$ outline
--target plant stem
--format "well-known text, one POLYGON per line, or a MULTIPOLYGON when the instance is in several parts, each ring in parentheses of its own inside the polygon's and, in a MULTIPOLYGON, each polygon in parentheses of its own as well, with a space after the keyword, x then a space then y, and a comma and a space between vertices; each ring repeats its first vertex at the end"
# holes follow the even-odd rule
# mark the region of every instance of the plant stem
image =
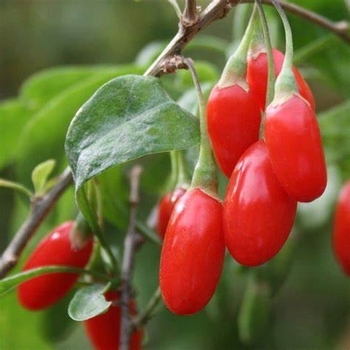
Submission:
POLYGON ((220 79, 217 85, 220 89, 234 85, 240 85, 244 90, 248 91, 249 88, 247 84, 246 77, 247 55, 252 39, 256 31, 256 26, 258 25, 257 8, 258 7, 254 6, 250 19, 242 39, 238 47, 234 53, 229 59, 225 66, 220 79))
POLYGON ((278 1, 272 0, 272 1, 282 20, 285 32, 285 45, 286 47, 285 52, 285 56, 282 67, 281 71, 276 80, 275 89, 275 99, 276 103, 281 103, 285 100, 289 98, 294 92, 298 92, 298 90, 293 71, 293 41, 291 28, 286 15, 283 9, 280 5, 278 1))
POLYGON ((185 7, 181 22, 186 28, 186 26, 190 26, 198 22, 198 18, 197 9, 196 0, 186 0, 185 5, 185 7))
POLYGON ((198 97, 200 124, 200 144, 199 157, 194 172, 191 185, 192 188, 199 187, 215 197, 217 196, 217 173, 216 164, 213 158, 212 152, 207 130, 206 109, 203 95, 193 63, 192 59, 184 59, 184 62, 188 67, 192 75, 193 80, 198 97))
POLYGON ((186 186, 189 182, 189 178, 188 178, 186 162, 184 152, 180 150, 181 151, 175 151, 177 156, 178 170, 177 185, 184 186, 186 186))
POLYGON ((291 28, 289 22, 285 13, 283 9, 277 0, 272 0, 272 2, 280 16, 282 20, 285 32, 285 47, 286 45, 285 52, 285 58, 283 62, 283 65, 282 70, 286 69, 291 70, 292 70, 293 64, 293 41, 291 28))
POLYGON ((146 324, 150 318, 152 318, 153 315, 155 310, 161 301, 162 300, 161 295, 160 287, 158 287, 149 301, 145 308, 143 312, 141 313, 133 319, 134 326, 135 328, 139 328, 146 324))
MULTIPOLYGON (((268 61, 268 76, 267 85, 266 106, 268 106, 273 99, 274 91, 275 78, 274 67, 274 62, 272 48, 271 40, 267 21, 265 13, 261 4, 261 0, 257 0, 256 3, 258 7, 259 13, 261 20, 263 30, 264 38, 266 49, 268 61)), ((261 124, 263 126, 263 120, 261 124)))
POLYGON ((172 6, 175 11, 178 18, 180 19, 182 15, 181 10, 176 0, 168 0, 168 1, 172 6))
MULTIPOLYGON (((167 72, 167 63, 175 54, 179 55, 187 45, 197 34, 208 26, 213 22, 224 17, 228 13, 230 9, 234 7, 239 3, 252 3, 256 0, 219 0, 215 1, 212 1, 200 14, 197 22, 191 26, 185 28, 180 24, 179 30, 169 44, 158 57, 145 73, 145 75, 159 76, 167 72)), ((350 44, 349 24, 346 21, 334 22, 314 12, 294 4, 286 2, 280 2, 280 5, 286 10, 335 34, 345 42, 350 44)), ((272 5, 272 0, 262 0, 262 4, 272 5)))
MULTIPOLYGON (((279 3, 283 9, 300 17, 323 28, 324 28, 338 36, 341 39, 350 45, 349 22, 345 21, 334 22, 310 10, 304 8, 293 3, 286 2, 281 0, 279 3)), ((273 0, 262 0, 262 4, 273 5, 273 0)), ((247 3, 251 2, 251 0, 242 0, 241 3, 247 3)))
POLYGON ((139 181, 142 170, 141 166, 135 165, 131 171, 130 182, 131 186, 130 193, 130 217, 128 230, 124 242, 124 248, 121 278, 121 311, 120 342, 119 350, 129 350, 130 346, 130 339, 133 329, 133 324, 130 317, 130 300, 132 296, 132 289, 131 282, 134 264, 135 254, 140 242, 140 237, 135 230, 136 226, 136 218, 137 208, 139 201, 139 181))
MULTIPOLYGON (((93 231, 100 243, 101 247, 106 253, 113 267, 113 273, 118 276, 120 269, 120 264, 116 257, 114 255, 104 235, 101 230, 101 228, 98 224, 94 224, 94 225, 95 226, 91 227, 93 231)), ((85 192, 84 188, 81 189, 81 190, 84 201, 86 205, 85 205, 88 210, 89 210, 91 215, 93 215, 89 199, 85 192)))
POLYGON ((21 253, 34 233, 48 214, 55 203, 69 186, 72 184, 72 177, 70 169, 68 167, 60 176, 57 183, 42 197, 36 199, 31 208, 29 215, 15 235, 14 237, 0 257, 0 278, 2 278, 16 265, 21 253))
POLYGON ((171 169, 170 184, 170 188, 172 189, 176 186, 178 179, 178 171, 179 173, 178 165, 177 152, 176 150, 172 150, 173 151, 170 151, 171 169))
POLYGON ((16 190, 22 193, 28 197, 30 199, 34 197, 34 193, 24 186, 19 183, 15 182, 0 178, 0 187, 8 188, 11 189, 16 190))

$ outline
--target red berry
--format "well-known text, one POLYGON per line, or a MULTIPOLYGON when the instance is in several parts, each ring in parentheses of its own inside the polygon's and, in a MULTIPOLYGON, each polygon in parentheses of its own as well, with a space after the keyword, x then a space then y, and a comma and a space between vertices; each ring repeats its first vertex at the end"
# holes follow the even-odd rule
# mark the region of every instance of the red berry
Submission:
POLYGON ((177 202, 169 222, 162 248, 160 263, 160 287, 165 304, 172 312, 181 315, 192 314, 202 309, 209 301, 214 293, 222 271, 225 248, 222 227, 222 205, 219 200, 215 199, 198 188, 193 188, 186 192, 177 202))
MULTIPOLYGON (((267 52, 261 51, 257 54, 251 54, 248 56, 247 75, 247 80, 257 102, 262 110, 265 110, 267 88, 268 66, 267 52)), ((300 95, 306 99, 310 104, 311 108, 315 111, 315 103, 313 95, 310 88, 296 67, 292 67, 300 95)), ((274 67, 276 77, 278 76, 282 68, 284 58, 284 54, 276 49, 273 49, 274 67)))
POLYGON ((289 197, 280 184, 273 171, 266 146, 261 140, 253 145, 242 155, 231 176, 227 190, 224 205, 223 220, 225 240, 228 249, 233 258, 240 263, 247 266, 257 266, 263 264, 275 256, 282 247, 287 239, 293 224, 297 205, 296 201, 289 197))
POLYGON ((333 233, 333 247, 335 255, 345 274, 350 276, 350 181, 348 181, 343 187, 340 192, 336 208, 335 215, 333 233))
MULTIPOLYGON (((73 248, 70 238, 70 233, 75 222, 71 221, 62 224, 49 233, 39 244, 30 256, 24 266, 23 271, 39 267, 54 265, 58 265, 82 268, 88 263, 93 247, 92 239, 89 238, 85 245, 79 249, 73 248)), ((50 273, 32 279, 21 284, 18 289, 18 295, 20 303, 26 308, 32 310, 39 310, 49 307, 67 294, 78 279, 79 275, 74 273, 50 273)))
POLYGON ((324 191, 327 181, 327 177, 325 161, 320 132, 315 114, 308 103, 299 94, 293 94, 289 99, 278 104, 273 103, 267 107, 264 134, 267 147, 272 165, 277 177, 288 194, 297 201, 304 202, 308 202, 313 200, 320 196, 324 191))
POLYGON ((158 209, 157 232, 162 239, 164 239, 165 232, 172 212, 176 203, 185 193, 186 189, 181 187, 177 187, 174 191, 166 193, 161 199, 158 208, 158 209))
POLYGON ((239 158, 246 149, 252 144, 258 140, 261 120, 261 113, 253 95, 250 89, 245 91, 240 85, 236 84, 221 89, 217 86, 214 87, 209 97, 207 107, 207 122, 209 135, 216 160, 222 172, 229 178, 239 158))
MULTIPOLYGON (((118 304, 120 297, 120 293, 114 292, 110 292, 106 293, 105 297, 107 301, 112 301, 113 303, 106 312, 83 322, 88 336, 91 342, 96 350, 114 350, 119 349, 121 318, 121 310, 118 304)), ((141 349, 142 339, 142 331, 138 330, 131 335, 129 350, 136 350, 141 349)), ((135 315, 136 311, 136 305, 134 300, 130 300, 131 315, 135 315)))

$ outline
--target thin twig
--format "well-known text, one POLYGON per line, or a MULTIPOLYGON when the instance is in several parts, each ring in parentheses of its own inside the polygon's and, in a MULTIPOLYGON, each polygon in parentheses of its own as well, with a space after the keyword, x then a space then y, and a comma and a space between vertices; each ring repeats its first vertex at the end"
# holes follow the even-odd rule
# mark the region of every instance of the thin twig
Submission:
POLYGON ((168 1, 172 6, 173 7, 176 14, 179 19, 180 19, 182 14, 181 11, 181 10, 176 0, 168 0, 168 1))
POLYGON ((16 265, 21 253, 29 240, 46 216, 47 216, 54 204, 60 197, 72 182, 72 177, 70 169, 68 167, 60 176, 55 186, 50 189, 43 197, 36 198, 33 202, 29 215, 15 235, 11 242, 10 242, 0 258, 0 278, 5 277, 8 272, 16 265))
MULTIPOLYGON (((236 6, 239 3, 252 3, 256 0, 219 0, 215 1, 212 1, 208 6, 199 16, 198 20, 193 25, 185 27, 183 24, 179 23, 179 29, 177 33, 168 45, 145 73, 146 77, 148 75, 159 76, 170 71, 167 67, 168 61, 175 56, 181 54, 186 46, 195 36, 199 32, 208 26, 214 21, 224 17, 232 7, 236 6)), ((280 1, 280 5, 286 10, 315 24, 328 30, 336 35, 344 41, 350 44, 350 40, 349 25, 346 21, 334 22, 312 11, 291 3, 280 1)), ((263 4, 272 5, 272 0, 262 0, 263 4)))
POLYGON ((124 242, 124 249, 122 266, 121 277, 121 307, 120 350, 129 350, 130 338, 134 327, 130 316, 130 312, 129 308, 132 295, 132 291, 131 282, 134 264, 135 253, 140 243, 140 236, 136 231, 136 214, 139 201, 139 181, 142 170, 140 166, 137 165, 132 168, 130 180, 131 187, 130 192, 130 217, 128 230, 124 242))
POLYGON ((182 17, 181 22, 184 27, 192 26, 196 23, 198 22, 198 17, 199 19, 197 12, 197 7, 196 0, 186 0, 184 12, 182 17))
POLYGON ((162 299, 161 296, 161 292, 159 287, 158 287, 149 301, 143 312, 133 318, 133 321, 134 327, 138 329, 145 325, 153 315, 159 304, 162 299))

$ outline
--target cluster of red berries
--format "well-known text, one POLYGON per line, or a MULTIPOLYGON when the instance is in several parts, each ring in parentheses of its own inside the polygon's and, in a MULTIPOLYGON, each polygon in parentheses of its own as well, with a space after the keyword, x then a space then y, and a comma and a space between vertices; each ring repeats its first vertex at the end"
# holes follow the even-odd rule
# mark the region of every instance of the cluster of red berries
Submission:
MULTIPOLYGON (((269 106, 265 108, 267 84, 268 61, 266 51, 248 55, 246 74, 243 84, 236 82, 222 86, 218 84, 212 89, 207 106, 207 129, 216 161, 222 172, 230 179, 223 203, 217 198, 199 188, 194 188, 175 196, 172 202, 166 199, 160 202, 161 214, 158 227, 163 226, 161 234, 164 238, 160 264, 160 285, 164 301, 170 310, 178 314, 190 314, 198 311, 206 305, 214 293, 222 270, 226 246, 234 259, 243 265, 253 267, 266 263, 278 253, 286 241, 293 225, 298 202, 309 202, 320 196, 325 189, 327 178, 325 161, 319 128, 316 120, 314 99, 310 89, 298 70, 293 66, 293 72, 298 91, 275 98, 269 106), (263 123, 261 113, 266 113, 263 123), (168 212, 164 215, 165 206, 168 212), (165 219, 170 217, 169 224, 165 219)), ((279 50, 273 50, 276 77, 280 74, 284 56, 279 50)))
MULTIPOLYGON (((314 100, 309 87, 296 68, 292 69, 297 83, 298 91, 276 99, 265 109, 267 78, 267 54, 263 51, 254 57, 249 56, 247 64, 247 73, 248 91, 236 84, 222 89, 215 87, 208 100, 208 129, 215 156, 221 169, 230 180, 225 196, 223 221, 226 246, 234 259, 246 266, 255 266, 265 263, 276 255, 286 241, 293 224, 298 202, 309 202, 320 196, 325 189, 327 178, 324 154, 319 130, 314 109, 314 100), (261 111, 265 113, 265 120, 263 126, 263 135, 259 140, 260 120, 261 111), (256 110, 236 109, 238 105, 256 105, 256 110), (221 135, 234 134, 236 138, 227 138, 227 142, 221 135), (225 101, 231 96, 230 108, 226 108, 225 101), (237 89, 242 97, 236 102, 237 89), (236 150, 231 158, 231 150, 236 150), (220 120, 227 121, 220 124, 220 120)), ((273 50, 276 77, 280 72, 284 57, 281 52, 273 50)))
MULTIPOLYGON (((61 266, 77 268, 83 268, 89 263, 93 248, 93 240, 91 236, 87 237, 84 241, 78 244, 72 235, 75 225, 75 221, 70 221, 62 224, 50 232, 38 245, 29 257, 24 265, 23 270, 30 270, 36 268, 48 266, 61 266)), ((50 273, 33 278, 19 285, 18 292, 18 296, 20 304, 27 309, 34 311, 48 308, 67 295, 79 278, 79 274, 75 273, 61 272, 63 273, 50 273)), ((85 328, 90 340, 96 349, 111 350, 117 349, 119 345, 120 314, 121 314, 119 303, 120 295, 116 292, 106 292, 105 297, 107 301, 112 301, 112 305, 105 313, 84 321, 85 328)), ((141 348, 142 333, 139 330, 132 335, 130 349, 136 350, 141 348)), ((134 301, 132 301, 131 309, 134 313, 136 309, 134 301)))

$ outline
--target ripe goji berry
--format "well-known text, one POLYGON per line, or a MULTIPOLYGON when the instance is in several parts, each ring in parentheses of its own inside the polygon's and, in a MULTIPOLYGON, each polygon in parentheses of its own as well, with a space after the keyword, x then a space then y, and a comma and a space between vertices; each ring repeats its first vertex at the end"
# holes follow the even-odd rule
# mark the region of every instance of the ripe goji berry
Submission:
MULTIPOLYGON (((23 271, 35 268, 53 265, 58 265, 81 268, 84 268, 88 262, 91 255, 93 246, 92 239, 88 238, 84 245, 80 247, 73 246, 70 238, 70 233, 74 225, 73 220, 60 225, 50 232, 39 244, 29 257, 23 267, 23 271)), ((18 292, 18 297, 21 305, 30 310, 38 310, 47 308, 66 295, 78 279, 79 275, 75 273, 49 273, 29 280, 19 285, 18 292)))
POLYGON ((238 162, 231 176, 224 201, 223 221, 225 242, 228 249, 233 258, 240 263, 247 266, 257 266, 263 264, 275 256, 285 243, 291 230, 296 212, 297 202, 288 196, 276 177, 273 171, 265 143, 261 140, 251 146, 242 156, 238 162))
POLYGON ((224 88, 214 87, 209 97, 207 105, 207 120, 208 132, 215 157, 219 167, 224 174, 229 178, 238 160, 245 150, 252 144, 258 140, 261 120, 261 115, 259 107, 250 88, 246 90, 237 84, 224 88))
POLYGON ((164 239, 165 232, 172 212, 176 203, 185 193, 186 189, 182 187, 177 187, 174 191, 168 192, 162 197, 160 201, 158 206, 157 225, 157 232, 162 239, 164 239))
POLYGON ((298 94, 292 94, 287 100, 279 102, 278 100, 270 104, 266 110, 266 117, 264 127, 264 136, 271 162, 273 168, 277 177, 288 194, 297 201, 304 202, 308 202, 313 200, 320 196, 324 191, 327 183, 327 176, 325 160, 320 132, 315 114, 309 104, 298 94))
POLYGON ((214 293, 221 274, 225 250, 222 226, 222 203, 198 188, 191 188, 177 202, 167 228, 162 248, 160 263, 160 286, 165 305, 173 312, 181 315, 192 314, 202 309, 209 301, 214 293))
MULTIPOLYGON (((263 50, 258 52, 252 52, 248 55, 247 76, 247 80, 251 90, 261 110, 265 110, 267 88, 268 68, 268 62, 267 53, 263 50)), ((297 68, 293 66, 293 71, 294 75, 300 95, 308 101, 312 109, 315 110, 315 101, 311 89, 297 68)), ((273 49, 274 69, 276 78, 280 74, 285 57, 283 53, 276 49, 273 49)))

